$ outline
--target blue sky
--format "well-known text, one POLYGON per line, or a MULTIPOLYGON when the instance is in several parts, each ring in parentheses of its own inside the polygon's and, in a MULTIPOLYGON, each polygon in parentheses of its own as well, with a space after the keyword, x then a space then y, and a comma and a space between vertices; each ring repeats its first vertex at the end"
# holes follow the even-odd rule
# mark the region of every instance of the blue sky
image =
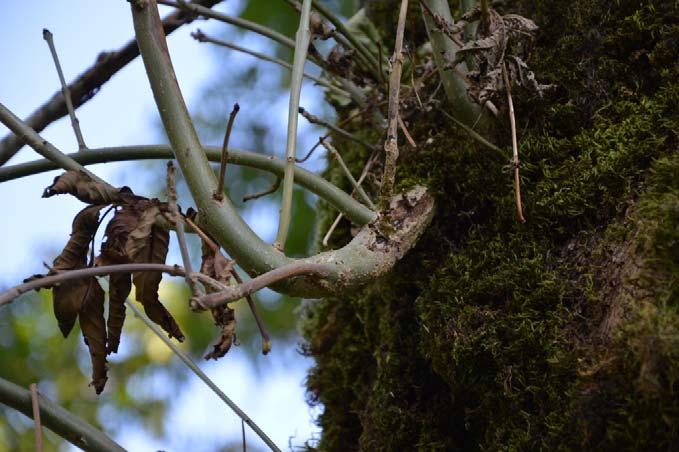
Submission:
MULTIPOLYGON (((0 76, 0 101, 20 117, 25 117, 59 88, 57 75, 47 46, 42 37, 42 28, 52 31, 66 79, 72 80, 92 64, 100 51, 118 49, 133 36, 128 2, 121 0, 37 0, 29 2, 8 2, 3 5, 3 25, 0 29, 0 61, 4 62, 0 76)), ((287 449, 289 437, 293 436, 292 444, 301 444, 318 430, 311 422, 312 414, 304 401, 303 379, 310 362, 289 350, 271 358, 260 357, 262 373, 255 372, 245 352, 235 349, 225 360, 200 365, 282 448, 287 449)), ((53 172, 0 184, 0 201, 3 213, 0 223, 0 286, 14 285, 27 276, 43 269, 39 258, 61 248, 70 231, 71 219, 82 205, 69 197, 39 198, 43 190, 57 174, 53 172)), ((77 111, 85 141, 90 148, 124 145, 158 143, 157 115, 140 58, 113 77, 94 98, 77 111)), ((118 440, 133 450, 173 450, 173 445, 191 443, 208 435, 223 439, 240 437, 240 421, 198 381, 191 379, 174 405, 170 417, 174 429, 166 443, 160 443, 145 432, 133 426, 123 431, 118 440), (193 414, 189 417, 183 416, 188 410, 193 414)), ((190 38, 189 33, 197 27, 212 33, 225 26, 209 21, 182 28, 171 35, 169 45, 179 82, 190 109, 215 68, 214 52, 190 38)), ((146 186, 143 173, 136 170, 134 162, 92 166, 96 173, 115 185, 134 185, 135 191, 142 193, 146 186)), ((64 118, 42 131, 41 135, 65 152, 77 151, 77 144, 68 119, 64 118)), ((245 217, 263 237, 270 240, 276 229, 270 216, 251 212, 245 217)), ((272 127, 277 127, 275 137, 284 137, 287 100, 274 103, 271 107, 272 127)), ((9 164, 35 159, 39 156, 25 146, 9 164)), ((312 105, 312 98, 319 92, 306 83, 303 93, 302 105, 312 105)), ((237 10, 239 1, 229 0, 216 9, 226 12, 237 10)), ((250 46, 262 51, 262 39, 247 38, 250 46)), ((168 261, 179 262, 177 250, 172 250, 168 261)), ((240 56, 233 56, 224 64, 238 64, 240 56)), ((258 440, 248 433, 249 444, 256 447, 258 440)), ((211 450, 210 444, 202 444, 196 450, 211 450)), ((0 124, 0 135, 5 136, 9 131, 0 124)), ((301 143, 306 144, 312 138, 308 133, 301 143)), ((163 7, 160 15, 165 15, 171 9, 163 7)), ((301 122, 302 132, 310 129, 301 122)))

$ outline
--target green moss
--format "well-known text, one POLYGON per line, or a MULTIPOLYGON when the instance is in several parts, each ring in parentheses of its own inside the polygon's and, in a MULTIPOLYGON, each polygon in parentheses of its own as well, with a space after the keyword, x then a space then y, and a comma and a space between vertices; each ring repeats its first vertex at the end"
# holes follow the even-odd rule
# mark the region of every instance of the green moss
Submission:
MULTIPOLYGON (((675 2, 515 0, 505 8, 533 18, 542 28, 531 65, 540 79, 560 85, 551 99, 529 99, 516 92, 526 224, 516 223, 512 185, 506 162, 479 146, 435 111, 424 113, 413 109, 403 112, 418 148, 402 145, 398 171, 399 189, 423 183, 438 197, 437 217, 418 245, 387 277, 342 298, 309 302, 304 325, 308 353, 317 359, 307 381, 311 400, 323 405, 321 450, 528 450, 536 449, 667 450, 679 444, 679 190, 679 158, 676 153, 679 125, 678 46, 675 2)), ((337 143, 357 175, 368 156, 359 146, 337 143)), ((508 127, 501 120, 491 138, 510 154, 508 127)), ((349 225, 343 222, 331 241, 338 246, 350 237, 349 225)), ((320 230, 323 234, 336 215, 324 208, 320 230)), ((328 176, 349 188, 332 164, 328 176)), ((435 81, 420 94, 426 96, 435 90, 435 81)), ((354 132, 379 140, 357 127, 354 132)))

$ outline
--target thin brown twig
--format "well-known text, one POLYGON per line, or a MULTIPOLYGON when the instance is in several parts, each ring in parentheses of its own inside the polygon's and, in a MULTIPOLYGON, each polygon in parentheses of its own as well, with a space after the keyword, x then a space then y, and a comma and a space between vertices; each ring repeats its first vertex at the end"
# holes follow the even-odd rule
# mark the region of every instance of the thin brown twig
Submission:
MULTIPOLYGON (((8 289, 0 294, 0 307, 10 303, 17 297, 29 291, 52 286, 68 281, 76 279, 83 279, 95 276, 102 276, 117 273, 129 273, 145 271, 163 272, 175 276, 185 276, 187 273, 184 268, 177 265, 173 265, 146 263, 135 263, 133 264, 125 264, 91 267, 74 270, 64 271, 55 275, 40 277, 28 281, 8 289)), ((201 273, 193 273, 197 279, 216 288, 221 290, 225 288, 224 285, 201 273)))
MULTIPOLYGON (((264 323, 259 314, 253 299, 250 294, 246 294, 245 297, 247 303, 252 313, 261 335, 262 339, 262 354, 267 355, 271 351, 272 347, 272 342, 265 328, 264 323)), ((244 281, 235 269, 230 270, 232 275, 239 285, 243 285, 244 281)))
POLYGON ((366 205, 372 209, 375 209, 375 205, 367 194, 360 186, 351 173, 351 172, 342 158, 339 152, 331 143, 324 139, 321 139, 322 144, 328 151, 337 161, 345 175, 352 185, 354 191, 358 193, 360 198, 366 205))
POLYGON ((235 118, 240 109, 239 103, 235 103, 229 116, 223 143, 222 148, 222 152, 220 166, 220 172, 218 182, 218 186, 214 196, 216 200, 222 201, 224 197, 224 185, 225 173, 228 160, 228 147, 233 125, 235 118))
MULTIPOLYGON (((132 39, 116 51, 100 53, 95 63, 68 85, 74 108, 76 109, 91 99, 110 78, 138 56, 139 52, 136 39, 132 39)), ((25 119, 25 123, 37 132, 44 130, 51 123, 68 114, 62 91, 58 90, 51 98, 34 111, 25 119)), ((195 15, 186 11, 178 10, 164 17, 162 22, 163 32, 168 35, 183 25, 190 23, 195 19, 195 15)), ((13 134, 9 134, 0 141, 0 166, 4 165, 25 144, 22 138, 13 134)), ((220 2, 222 0, 197 0, 193 3, 209 8, 220 2)))
POLYGON ((43 38, 47 43, 53 58, 53 59, 61 85, 62 93, 76 138, 80 151, 86 150, 87 148, 80 128, 79 121, 76 116, 73 106, 70 92, 63 73, 54 42, 53 35, 48 29, 43 29, 43 38))
POLYGON ((518 221, 521 223, 525 223, 525 218, 523 214, 523 210, 521 198, 519 168, 519 164, 518 145, 516 129, 515 116, 514 108, 511 93, 510 82, 507 73, 506 67, 503 61, 502 69, 507 95, 509 115, 512 138, 512 147, 513 151, 512 164, 514 179, 515 197, 518 221))
POLYGON ((242 200, 244 203, 248 201, 257 199, 268 195, 276 192, 280 186, 282 179, 278 176, 272 185, 272 186, 267 189, 260 192, 255 193, 243 196, 242 200))
POLYGON ((31 397, 33 418, 34 419, 35 441, 35 452, 42 452, 42 431, 40 414, 40 410, 37 384, 31 383, 29 387, 31 397))
MULTIPOLYGON (((303 163, 310 158, 313 153, 321 144, 321 138, 324 139, 328 138, 332 133, 332 131, 329 131, 319 139, 303 158, 300 159, 296 158, 296 163, 303 163)), ((346 118, 338 123, 336 127, 342 127, 354 119, 363 115, 369 111, 371 107, 366 108, 362 109, 346 118)))
MULTIPOLYGON (((357 182, 359 186, 362 184, 374 162, 378 152, 374 151, 372 155, 371 155, 363 169, 361 174, 357 182)), ((322 240, 322 245, 327 248, 329 239, 334 231, 338 225, 343 215, 342 213, 339 213, 331 226, 322 240)), ((352 191, 352 195, 356 192, 354 191, 356 190, 352 191)))
POLYGON ((398 120, 399 126, 407 140, 412 148, 416 148, 417 146, 416 142, 414 140, 410 134, 400 114, 398 116, 398 120))
MULTIPOLYGON (((395 181, 396 163, 399 154, 398 145, 398 125, 400 84, 403 64, 403 41, 405 24, 408 7, 408 0, 402 0, 400 9, 395 41, 394 52, 392 58, 392 66, 389 83, 389 97, 387 137, 384 144, 385 156, 385 160, 383 173, 380 190, 380 206, 382 211, 386 211, 393 195, 393 189, 395 181)), ((384 216, 385 220, 382 225, 383 229, 387 229, 386 216, 384 216)))
POLYGON ((313 124, 319 125, 323 127, 327 128, 334 132, 343 136, 365 147, 370 150, 374 150, 374 146, 368 143, 364 140, 339 127, 321 119, 318 117, 310 113, 305 109, 303 107, 299 107, 298 111, 306 120, 313 124))
POLYGON ((175 224, 175 231, 177 238, 184 267, 186 271, 185 280, 191 291, 192 297, 190 301, 192 308, 196 308, 195 301, 205 292, 198 285, 192 274, 193 272, 184 229, 184 223, 178 207, 177 200, 175 169, 171 160, 167 164, 167 181, 168 203, 171 218, 167 219, 175 224))

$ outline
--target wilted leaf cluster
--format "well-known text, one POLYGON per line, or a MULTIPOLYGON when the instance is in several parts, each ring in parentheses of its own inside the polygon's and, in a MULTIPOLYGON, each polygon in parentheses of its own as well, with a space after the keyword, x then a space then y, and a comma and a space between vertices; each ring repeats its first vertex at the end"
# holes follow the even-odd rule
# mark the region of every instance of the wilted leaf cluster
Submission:
MULTIPOLYGON (((95 181, 84 172, 68 171, 55 179, 53 184, 44 190, 43 198, 59 194, 69 194, 90 205, 78 213, 73 222, 71 237, 61 253, 53 262, 49 275, 54 275, 64 271, 84 268, 89 266, 136 263, 151 263, 164 264, 168 252, 169 230, 158 225, 157 219, 165 213, 168 206, 157 199, 150 199, 135 195, 128 187, 117 188, 95 181), (106 229, 106 239, 102 246, 100 255, 94 259, 94 238, 101 222, 100 211, 109 205, 115 212, 106 229)), ((64 337, 68 336, 77 318, 90 353, 93 367, 92 384, 98 394, 102 391, 107 380, 106 356, 118 350, 125 314, 125 302, 134 283, 137 300, 141 302, 147 315, 170 335, 182 341, 184 336, 173 317, 159 301, 158 290, 162 274, 158 272, 112 273, 109 279, 109 307, 108 320, 104 318, 105 293, 95 276, 59 283, 53 287, 53 301, 55 316, 64 337)))
POLYGON ((532 20, 517 14, 500 15, 497 11, 489 7, 486 15, 479 6, 475 6, 462 16, 462 20, 449 27, 454 31, 459 31, 472 22, 479 21, 475 39, 466 42, 457 52, 453 67, 465 61, 469 67, 468 77, 470 84, 468 91, 472 99, 482 105, 489 101, 498 101, 507 90, 503 78, 503 69, 506 70, 510 83, 524 88, 533 94, 541 97, 554 86, 539 83, 524 61, 529 56, 535 33, 539 28, 532 20))

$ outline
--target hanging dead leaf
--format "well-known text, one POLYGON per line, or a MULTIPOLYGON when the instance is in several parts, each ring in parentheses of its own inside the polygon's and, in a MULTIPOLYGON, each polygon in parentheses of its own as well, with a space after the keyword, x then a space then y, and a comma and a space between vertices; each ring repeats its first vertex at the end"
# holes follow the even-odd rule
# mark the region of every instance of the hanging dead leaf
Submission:
MULTIPOLYGON (((235 331, 236 327, 235 311, 226 305, 210 309, 216 326, 220 329, 218 339, 211 352, 204 356, 205 359, 218 359, 224 356, 230 349, 236 339, 236 335, 235 331)), ((231 272, 233 269, 233 261, 228 260, 218 249, 214 251, 204 240, 202 243, 202 253, 201 272, 224 284, 229 284, 232 277, 231 272)), ((211 287, 207 287, 206 290, 209 293, 216 291, 211 287)))
MULTIPOLYGON (((153 207, 149 209, 150 213, 143 215, 135 229, 129 234, 125 249, 128 251, 128 256, 133 262, 144 263, 155 263, 164 264, 168 252, 169 236, 169 231, 154 224, 158 209, 153 207), (145 238, 141 232, 147 233, 145 238)), ((162 276, 162 272, 135 272, 132 277, 136 290, 136 297, 142 304, 148 317, 162 327, 170 337, 175 337, 180 341, 184 341, 184 336, 174 319, 164 306, 159 302, 158 289, 162 276)))
MULTIPOLYGON (((161 230, 155 226, 157 217, 161 212, 158 205, 149 205, 148 207, 140 211, 138 215, 136 225, 128 234, 124 249, 126 257, 132 262, 144 262, 165 263, 165 255, 154 255, 153 233, 161 230), (144 260, 143 257, 149 257, 155 259, 154 261, 144 260), (141 261, 138 257, 142 257, 141 261)), ((160 251, 162 247, 155 250, 160 251)), ((163 245, 159 242, 157 245, 163 245)), ((167 234, 168 238, 169 241, 169 234, 167 234)))
POLYGON ((107 226, 105 235, 106 239, 102 244, 101 253, 98 259, 98 265, 120 264, 131 262, 126 253, 125 246, 130 232, 136 228, 139 221, 140 213, 137 204, 126 204, 116 211, 113 217, 107 226))
POLYGON ((102 392, 107 381, 106 348, 107 337, 104 316, 104 299, 105 295, 103 290, 95 278, 87 279, 86 292, 79 315, 79 323, 86 343, 89 349, 92 366, 92 383, 98 395, 102 392))
POLYGON ((216 308, 210 309, 216 325, 220 328, 220 335, 217 342, 213 347, 213 350, 209 353, 203 358, 207 360, 212 359, 216 360, 224 356, 230 349, 233 344, 236 340, 236 335, 235 331, 236 327, 235 311, 227 306, 223 305, 216 308))
POLYGON ((471 98, 483 106, 487 101, 502 102, 507 89, 502 73, 502 68, 506 61, 508 68, 508 78, 511 84, 524 88, 534 95, 541 97, 555 86, 539 83, 524 61, 529 56, 538 26, 531 19, 515 14, 501 15, 491 7, 485 18, 478 4, 464 14, 461 21, 455 24, 455 28, 459 29, 472 22, 480 20, 475 39, 468 41, 457 51, 453 66, 465 61, 471 69, 468 74, 470 85, 468 91, 471 98))
MULTIPOLYGON (((55 274, 60 271, 77 269, 86 267, 89 246, 98 226, 99 212, 105 206, 90 206, 80 211, 73 220, 71 237, 62 251, 55 259, 49 275, 55 274)), ((83 301, 87 294, 89 283, 86 279, 81 279, 64 282, 53 288, 53 308, 60 330, 65 338, 69 334, 82 307, 83 301)))
POLYGON ((115 188, 109 185, 94 181, 91 177, 84 172, 74 170, 70 170, 56 177, 51 185, 44 190, 42 197, 47 198, 59 194, 70 194, 82 201, 89 204, 111 204, 121 202, 125 194, 129 195, 132 192, 126 186, 121 189, 115 188))
POLYGON ((107 354, 117 353, 119 345, 126 313, 125 302, 131 290, 131 274, 127 273, 119 273, 117 274, 111 274, 109 280, 109 309, 107 323, 108 335, 107 350, 107 354))

